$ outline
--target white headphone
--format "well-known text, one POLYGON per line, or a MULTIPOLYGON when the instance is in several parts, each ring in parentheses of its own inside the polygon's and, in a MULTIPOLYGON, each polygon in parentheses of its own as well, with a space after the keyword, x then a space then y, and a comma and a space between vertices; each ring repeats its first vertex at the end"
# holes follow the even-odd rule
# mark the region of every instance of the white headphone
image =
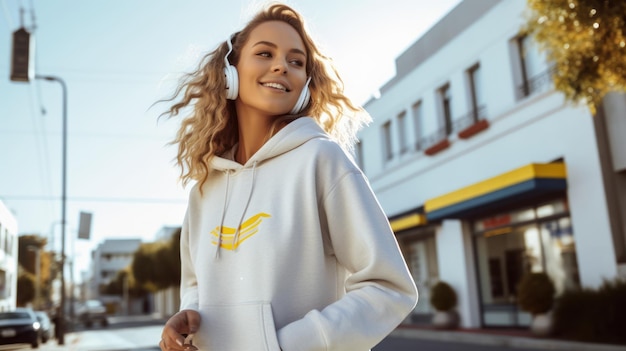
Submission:
MULTIPOLYGON (((232 50, 232 36, 227 42, 229 49, 224 58, 225 62, 225 67, 224 71, 226 80, 226 88, 227 92, 226 98, 230 100, 235 100, 238 95, 238 73, 236 67, 230 64, 228 57, 232 50)), ((310 92, 308 88, 311 78, 309 76, 295 105, 289 113, 292 114, 296 114, 302 111, 307 105, 310 99, 310 92)))

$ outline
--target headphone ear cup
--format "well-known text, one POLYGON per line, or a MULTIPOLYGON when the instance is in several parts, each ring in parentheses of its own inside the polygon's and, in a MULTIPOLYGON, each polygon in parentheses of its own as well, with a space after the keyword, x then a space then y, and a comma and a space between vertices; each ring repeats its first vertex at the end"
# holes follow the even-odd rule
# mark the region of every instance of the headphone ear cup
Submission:
POLYGON ((302 90, 296 103, 290 112, 290 114, 295 114, 299 113, 308 105, 310 98, 310 92, 308 87, 311 79, 309 76, 305 85, 302 90))
POLYGON ((238 95, 238 73, 236 67, 232 65, 228 64, 224 69, 226 81, 227 94, 226 98, 230 100, 235 100, 238 95))

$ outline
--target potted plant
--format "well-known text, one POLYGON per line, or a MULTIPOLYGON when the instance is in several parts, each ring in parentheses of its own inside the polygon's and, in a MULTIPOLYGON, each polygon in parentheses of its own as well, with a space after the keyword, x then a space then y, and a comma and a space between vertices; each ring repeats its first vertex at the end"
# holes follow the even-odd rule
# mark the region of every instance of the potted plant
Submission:
POLYGON ((549 276, 543 272, 532 272, 523 276, 518 286, 518 303, 521 309, 529 313, 533 316, 530 329, 537 335, 542 336, 546 336, 550 334, 552 329, 552 321, 550 312, 554 303, 555 288, 553 283, 549 276))
POLYGON ((455 308, 457 304, 457 295, 453 288, 447 283, 443 281, 438 281, 431 289, 430 294, 430 302, 436 311, 433 316, 432 323, 436 328, 445 329, 452 329, 458 326, 459 319, 455 308))

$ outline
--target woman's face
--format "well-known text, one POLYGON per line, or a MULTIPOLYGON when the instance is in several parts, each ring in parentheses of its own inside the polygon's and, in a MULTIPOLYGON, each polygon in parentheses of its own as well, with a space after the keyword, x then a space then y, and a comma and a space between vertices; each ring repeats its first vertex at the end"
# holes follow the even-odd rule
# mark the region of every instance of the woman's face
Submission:
POLYGON ((236 105, 238 114, 254 113, 269 116, 286 115, 295 105, 307 79, 306 64, 307 59, 305 46, 297 31, 286 23, 279 21, 269 21, 259 25, 251 31, 248 39, 242 48, 239 57, 239 61, 236 66, 239 78, 239 95, 236 101, 236 105))

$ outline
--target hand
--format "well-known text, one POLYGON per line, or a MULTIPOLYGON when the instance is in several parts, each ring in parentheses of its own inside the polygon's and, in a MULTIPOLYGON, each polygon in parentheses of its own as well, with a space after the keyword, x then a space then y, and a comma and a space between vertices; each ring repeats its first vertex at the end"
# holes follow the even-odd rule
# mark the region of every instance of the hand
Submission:
POLYGON ((182 334, 194 334, 198 329, 201 318, 198 312, 193 310, 182 310, 171 317, 166 323, 163 329, 162 335, 162 339, 159 344, 162 351, 183 351, 194 350, 189 348, 189 345, 184 345, 185 341, 185 336, 182 334))

